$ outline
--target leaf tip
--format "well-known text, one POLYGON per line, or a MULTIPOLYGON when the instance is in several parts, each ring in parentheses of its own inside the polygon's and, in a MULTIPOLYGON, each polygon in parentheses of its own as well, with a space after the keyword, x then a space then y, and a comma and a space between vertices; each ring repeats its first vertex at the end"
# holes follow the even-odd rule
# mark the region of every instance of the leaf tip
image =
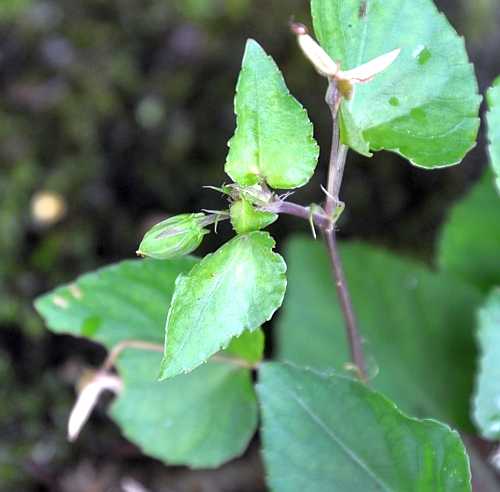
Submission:
POLYGON ((262 47, 256 40, 252 38, 248 38, 245 45, 245 54, 250 53, 264 53, 264 49, 262 47))

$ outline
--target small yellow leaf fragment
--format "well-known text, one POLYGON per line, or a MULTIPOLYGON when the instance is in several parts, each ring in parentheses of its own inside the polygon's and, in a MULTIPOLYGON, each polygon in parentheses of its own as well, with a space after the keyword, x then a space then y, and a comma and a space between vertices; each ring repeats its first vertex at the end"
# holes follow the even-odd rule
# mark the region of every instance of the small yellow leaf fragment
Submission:
POLYGON ((67 300, 62 297, 58 296, 54 296, 52 299, 53 304, 63 309, 67 309, 69 306, 69 304, 67 300))

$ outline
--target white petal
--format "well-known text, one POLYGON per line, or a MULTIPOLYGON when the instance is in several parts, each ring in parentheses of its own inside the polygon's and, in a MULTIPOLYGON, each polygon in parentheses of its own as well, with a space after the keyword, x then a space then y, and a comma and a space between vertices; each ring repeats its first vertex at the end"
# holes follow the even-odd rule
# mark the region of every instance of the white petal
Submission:
POLYGON ((299 45, 306 56, 321 75, 328 77, 332 77, 339 71, 339 65, 335 62, 332 59, 320 45, 308 34, 300 34, 297 36, 299 45))
POLYGON ((399 48, 380 56, 370 61, 351 70, 345 71, 339 71, 336 77, 340 79, 349 80, 354 83, 361 83, 370 81, 378 74, 387 69, 398 57, 401 51, 399 48))
POLYGON ((68 425, 68 441, 75 441, 90 415, 97 402, 100 395, 103 391, 108 390, 116 394, 120 392, 122 388, 122 381, 118 376, 105 373, 98 373, 94 379, 85 386, 79 394, 69 418, 68 425))

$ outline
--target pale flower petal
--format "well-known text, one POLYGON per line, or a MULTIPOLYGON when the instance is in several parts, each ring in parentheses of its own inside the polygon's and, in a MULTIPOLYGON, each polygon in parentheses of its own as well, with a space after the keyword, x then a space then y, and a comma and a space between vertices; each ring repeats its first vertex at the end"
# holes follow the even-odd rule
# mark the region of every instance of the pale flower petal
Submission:
POLYGON ((303 52, 320 74, 326 77, 333 77, 339 70, 339 66, 313 38, 309 35, 305 26, 298 24, 294 24, 292 28, 297 37, 298 43, 303 52))
POLYGON ((343 95, 348 98, 352 96, 354 84, 367 82, 371 80, 378 74, 387 69, 398 57, 401 51, 399 48, 373 59, 368 62, 353 69, 345 71, 340 71, 340 65, 332 59, 316 40, 310 36, 307 29, 303 24, 293 23, 291 27, 293 33, 296 34, 299 46, 305 55, 320 74, 328 78, 337 80, 340 84, 340 90, 343 95))
POLYGON ((85 424, 97 402, 101 393, 107 390, 117 394, 122 390, 122 381, 118 376, 107 373, 97 373, 93 380, 84 386, 80 392, 70 415, 68 423, 68 441, 75 441, 81 430, 85 424))
POLYGON ((398 57, 401 51, 399 48, 375 58, 368 62, 348 71, 339 71, 335 78, 346 80, 348 80, 352 83, 363 83, 371 80, 378 74, 386 70, 398 57))

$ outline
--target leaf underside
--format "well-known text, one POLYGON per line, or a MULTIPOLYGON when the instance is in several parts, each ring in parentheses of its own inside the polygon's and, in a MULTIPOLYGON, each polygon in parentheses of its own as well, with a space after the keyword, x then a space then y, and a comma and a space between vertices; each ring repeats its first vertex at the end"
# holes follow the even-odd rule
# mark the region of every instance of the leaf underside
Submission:
POLYGON ((429 168, 458 164, 475 143, 479 125, 478 113, 481 100, 472 66, 468 60, 463 40, 457 34, 431 0, 355 0, 351 1, 333 0, 312 0, 312 13, 315 32, 319 41, 334 60, 340 61, 342 69, 350 69, 397 48, 402 50, 397 60, 386 70, 369 83, 357 85, 353 100, 341 104, 341 137, 343 142, 361 154, 370 155, 370 150, 376 151, 384 149, 397 152, 418 166, 429 168))
POLYGON ((276 492, 301 492, 305 490, 312 492, 373 492, 377 491, 406 492, 448 492, 470 491, 470 475, 467 455, 458 435, 446 426, 434 421, 420 421, 406 417, 389 401, 361 383, 340 375, 325 375, 283 364, 271 363, 260 366, 257 391, 263 414, 263 456, 271 489, 276 492))

